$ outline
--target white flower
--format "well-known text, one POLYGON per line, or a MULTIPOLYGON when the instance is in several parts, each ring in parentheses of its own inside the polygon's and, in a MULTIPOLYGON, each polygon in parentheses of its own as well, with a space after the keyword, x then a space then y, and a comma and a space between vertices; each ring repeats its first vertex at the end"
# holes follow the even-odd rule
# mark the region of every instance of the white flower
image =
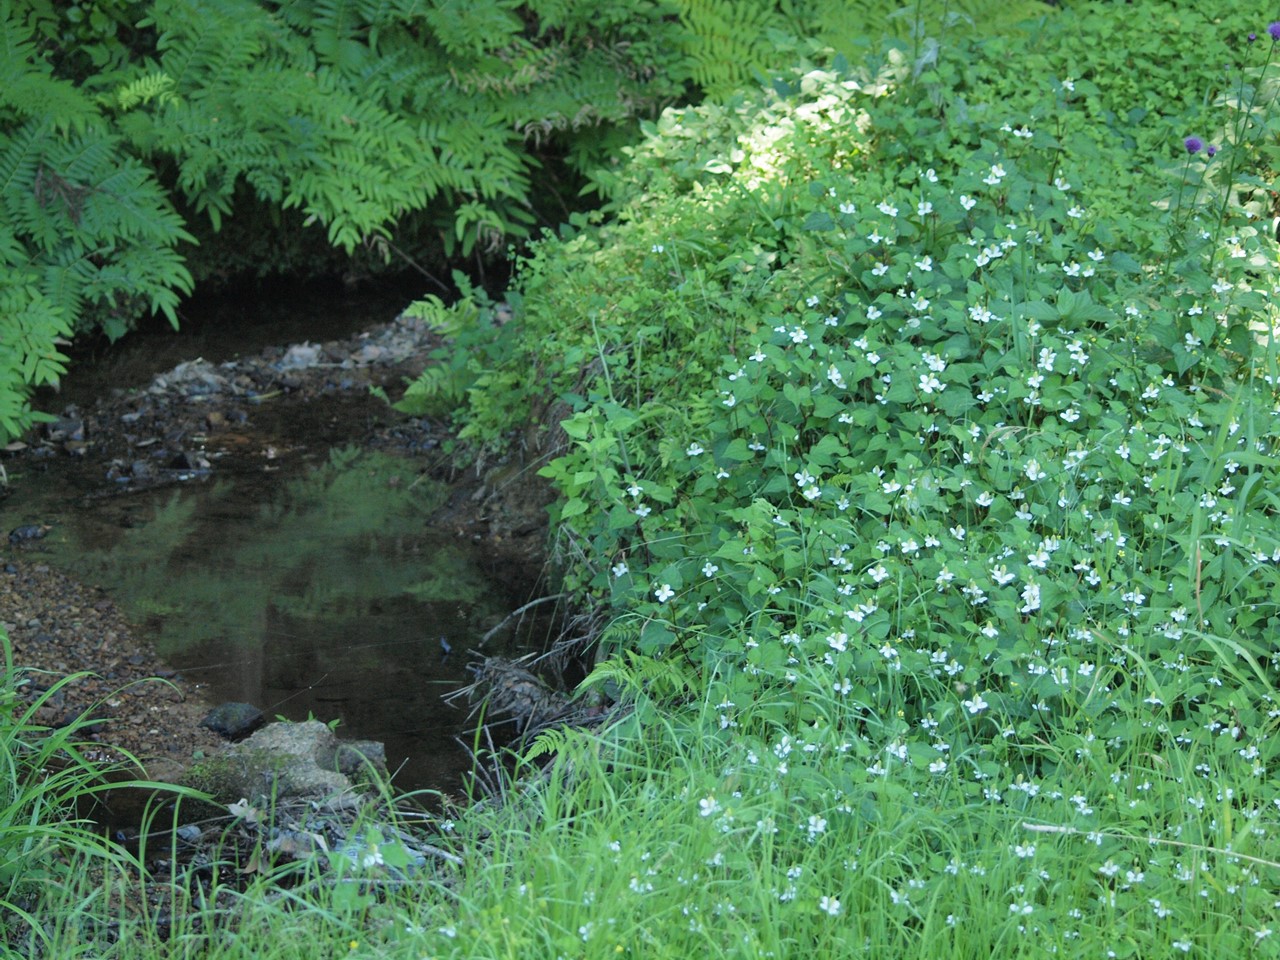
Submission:
POLYGON ((611 568, 611 571, 615 577, 621 577, 625 575, 629 572, 629 567, 625 561, 620 561, 611 568))
POLYGON ((880 212, 889 217, 896 217, 898 213, 898 208, 892 205, 887 201, 883 201, 877 205, 880 212))
POLYGON ((1021 594, 1024 604, 1018 609, 1023 613, 1030 613, 1040 608, 1041 598, 1039 585, 1033 582, 1025 586, 1021 594))
POLYGON ((704 449, 699 443, 695 441, 690 443, 686 451, 686 454, 691 457, 700 455, 706 451, 704 449))
POLYGON ((645 518, 651 514, 651 508, 647 505, 641 504, 634 508, 633 513, 640 518, 645 518))
POLYGON ((655 592, 655 597, 660 603, 664 603, 674 596, 675 592, 669 584, 663 583, 655 592))
POLYGON ((706 577, 710 578, 718 571, 719 567, 709 560, 703 566, 702 571, 706 577))
POLYGON ((970 714, 975 715, 990 706, 980 693, 971 700, 964 700, 963 704, 970 714))
POLYGON ((929 201, 923 201, 918 204, 917 208, 919 216, 923 217, 933 212, 933 204, 929 201))
POLYGON ((823 895, 820 899, 818 905, 820 910, 833 917, 839 915, 841 908, 841 901, 837 898, 823 895))
POLYGON ((998 163, 991 166, 989 175, 982 181, 989 185, 996 185, 1000 183, 1002 179, 1006 176, 1006 172, 1001 164, 998 163))
POLYGON ((919 386, 921 391, 926 394, 940 393, 945 390, 945 386, 935 375, 931 374, 922 374, 919 379, 919 386))
POLYGON ((720 810, 720 806, 717 800, 713 797, 707 797, 699 800, 700 816, 707 817, 712 815, 720 810))
POLYGON ((960 204, 964 210, 969 211, 973 209, 977 204, 977 200, 962 194, 959 199, 960 204))

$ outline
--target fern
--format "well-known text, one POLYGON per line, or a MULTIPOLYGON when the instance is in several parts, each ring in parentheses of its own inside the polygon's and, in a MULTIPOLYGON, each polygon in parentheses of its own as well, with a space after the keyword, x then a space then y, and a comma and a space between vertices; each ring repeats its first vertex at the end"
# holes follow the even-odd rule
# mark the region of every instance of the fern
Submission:
POLYGON ((736 2, 732 0, 679 0, 681 21, 689 30, 693 38, 688 47, 692 61, 691 76, 711 97, 720 97, 738 88, 751 78, 751 71, 766 63, 770 31, 781 28, 783 21, 771 4, 736 2))
MULTIPOLYGON (((616 687, 617 699, 625 702, 643 699, 659 702, 673 702, 689 695, 691 691, 701 688, 701 682, 694 674, 688 663, 680 659, 651 657, 621 644, 638 639, 638 628, 632 638, 630 628, 624 628, 624 636, 615 636, 614 640, 624 652, 619 656, 613 656, 598 664, 579 686, 580 693, 605 685, 616 687)), ((605 633, 615 630, 620 625, 612 623, 605 633)))
POLYGON ((570 741, 570 728, 562 726, 552 726, 540 732, 523 752, 523 760, 528 761, 533 761, 545 756, 549 756, 563 752, 570 741))
POLYGON ((115 103, 123 112, 154 101, 161 103, 171 102, 174 98, 175 82, 164 72, 154 72, 138 78, 118 88, 114 94, 115 103))
POLYGON ((59 345, 75 330, 97 325, 118 337, 140 309, 129 304, 147 304, 176 320, 177 292, 190 290, 190 278, 175 247, 189 236, 151 172, 120 150, 121 143, 97 124, 72 135, 61 134, 52 119, 33 119, 0 134, 0 220, 9 225, 0 241, 0 338, 7 346, 0 374, 0 435, 11 437, 35 421, 26 399, 28 386, 58 382, 66 367, 59 345))
POLYGON ((690 75, 711 98, 723 99, 752 82, 755 74, 789 66, 804 40, 811 39, 852 59, 869 38, 892 37, 906 42, 945 35, 953 31, 999 34, 1029 20, 1052 12, 1041 0, 914 0, 904 5, 901 0, 756 0, 677 0, 681 22, 690 34, 685 46, 691 59, 690 75))
POLYGON ((54 77, 51 68, 39 55, 29 27, 24 27, 14 14, 8 0, 0 3, 0 124, 12 117, 20 121, 30 118, 50 118, 61 131, 80 131, 98 118, 94 102, 72 83, 54 77))

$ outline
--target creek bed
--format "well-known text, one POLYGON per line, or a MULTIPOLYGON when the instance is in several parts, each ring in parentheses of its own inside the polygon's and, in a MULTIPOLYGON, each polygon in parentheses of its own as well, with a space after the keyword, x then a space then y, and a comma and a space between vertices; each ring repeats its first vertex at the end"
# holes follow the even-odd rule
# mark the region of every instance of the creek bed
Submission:
MULTIPOLYGON (((232 700, 254 703, 270 718, 337 720, 342 736, 383 741, 399 788, 454 791, 471 760, 457 739, 468 728, 465 712, 442 703, 441 696, 468 682, 468 653, 492 625, 539 592, 536 567, 489 535, 467 490, 432 477, 425 454, 438 441, 367 394, 369 385, 394 385, 423 364, 428 342, 388 363, 351 366, 332 362, 337 357, 377 355, 382 339, 356 336, 323 344, 309 363, 288 363, 308 352, 277 347, 232 369, 212 367, 219 379, 254 383, 233 396, 172 396, 142 382, 86 414, 88 450, 70 445, 8 464, 15 481, 2 511, 10 529, 29 523, 49 528, 44 538, 9 546, 26 564, 43 563, 103 589, 157 654, 210 703, 232 700), (141 459, 157 449, 141 428, 182 447, 177 457, 168 449, 144 473, 141 459), (121 455, 123 423, 133 430, 121 455)), ((547 640, 547 620, 528 620, 490 639, 484 654, 514 656, 547 640)), ((83 375, 67 394, 87 411, 95 389, 83 375)), ((97 372, 118 385, 124 359, 116 358, 97 372)), ((145 364, 145 339, 132 347, 132 367, 145 364)), ((197 335, 200 352, 218 355, 217 344, 197 335)))

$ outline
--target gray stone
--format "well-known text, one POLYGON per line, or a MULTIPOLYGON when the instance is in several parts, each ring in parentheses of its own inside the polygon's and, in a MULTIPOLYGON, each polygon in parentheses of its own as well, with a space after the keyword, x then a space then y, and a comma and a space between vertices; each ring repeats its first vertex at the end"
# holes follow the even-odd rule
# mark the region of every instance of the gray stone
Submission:
POLYGON ((384 749, 382 744, 368 741, 341 742, 327 725, 317 720, 298 723, 274 722, 220 754, 196 765, 186 779, 189 784, 212 794, 220 801, 231 803, 242 797, 252 802, 279 802, 292 799, 323 799, 354 792, 352 778, 372 764, 379 773, 385 773, 384 749))
POLYGON ((238 740, 248 735, 262 724, 263 714, 261 710, 251 704, 238 702, 225 702, 215 707, 205 716, 200 725, 229 740, 238 740))

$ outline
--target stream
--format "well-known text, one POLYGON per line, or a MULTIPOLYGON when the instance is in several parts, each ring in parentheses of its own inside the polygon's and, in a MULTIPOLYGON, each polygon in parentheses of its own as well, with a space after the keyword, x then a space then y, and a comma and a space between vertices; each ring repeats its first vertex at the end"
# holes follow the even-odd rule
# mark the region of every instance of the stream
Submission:
MULTIPOLYGON (((246 399, 244 421, 204 413, 209 430, 189 431, 181 463, 191 469, 174 471, 167 452, 152 466, 105 477, 101 461, 59 453, 19 474, 2 511, 6 522, 47 525, 48 534, 28 548, 51 566, 105 589, 147 642, 211 703, 244 700, 273 719, 338 721, 339 736, 382 741, 399 789, 456 791, 471 759, 459 741, 469 727, 465 709, 445 705, 440 697, 471 681, 466 666, 486 632, 541 591, 537 569, 504 553, 466 521, 467 495, 426 470, 436 441, 385 443, 404 419, 358 384, 246 399), (147 485, 138 481, 163 469, 168 482, 147 485)), ((198 357, 217 362, 290 341, 273 336, 283 330, 312 341, 338 340, 394 318, 410 298, 393 290, 382 299, 300 298, 295 293, 248 308, 235 298, 213 303, 180 334, 158 331, 134 335, 112 351, 74 366, 60 397, 45 408, 71 403, 73 414, 121 387, 143 390, 155 375, 198 357)), ((552 626, 544 619, 527 619, 495 634, 482 653, 513 657, 546 644, 552 626)), ((145 455, 152 437, 130 438, 131 457, 145 455)))

